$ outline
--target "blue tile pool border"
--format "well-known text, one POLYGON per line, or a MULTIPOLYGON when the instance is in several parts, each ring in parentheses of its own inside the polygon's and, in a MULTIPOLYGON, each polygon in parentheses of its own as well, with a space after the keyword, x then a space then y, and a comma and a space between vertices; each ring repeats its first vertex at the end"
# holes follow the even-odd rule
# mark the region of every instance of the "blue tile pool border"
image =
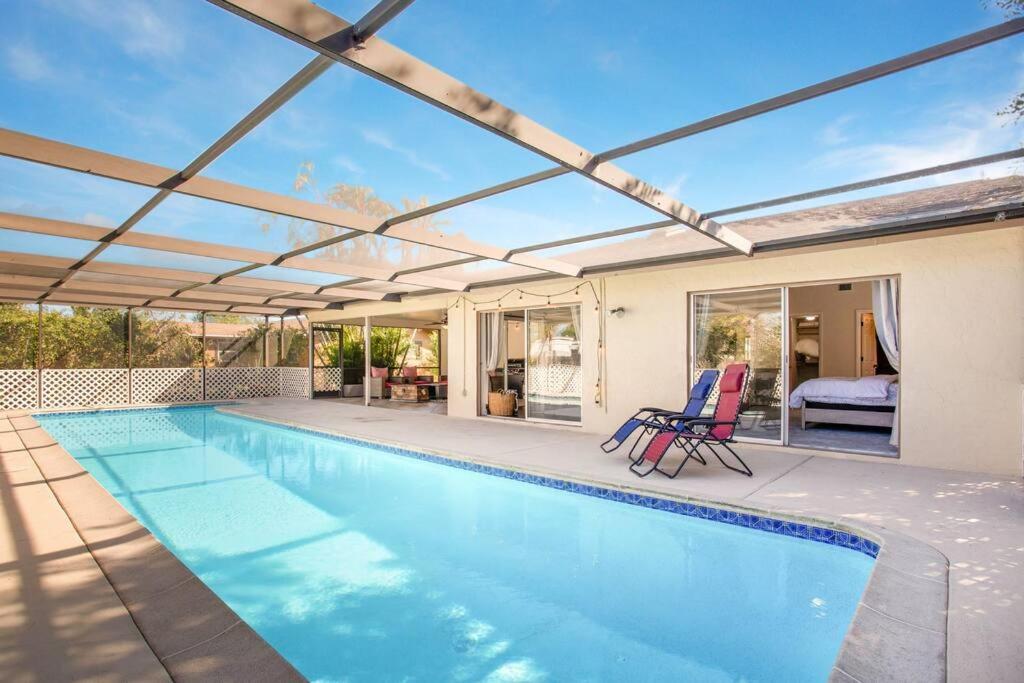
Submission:
MULTIPOLYGON (((880 548, 879 544, 849 531, 824 527, 810 523, 778 519, 752 513, 685 501, 681 501, 566 480, 445 456, 360 438, 342 435, 256 416, 245 415, 232 411, 221 414, 354 445, 372 448, 402 456, 465 470, 651 509, 847 548, 877 559, 880 548)), ((230 404, 183 406, 161 406, 38 413, 34 413, 33 417, 54 417, 130 411, 213 409, 217 407, 230 407, 230 404)))
POLYGON ((794 537, 852 549, 876 559, 880 548, 879 544, 849 531, 828 528, 807 523, 776 519, 771 517, 695 503, 675 500, 587 484, 444 456, 374 441, 337 434, 234 412, 226 412, 227 415, 355 445, 373 448, 395 454, 466 470, 632 505, 794 537))

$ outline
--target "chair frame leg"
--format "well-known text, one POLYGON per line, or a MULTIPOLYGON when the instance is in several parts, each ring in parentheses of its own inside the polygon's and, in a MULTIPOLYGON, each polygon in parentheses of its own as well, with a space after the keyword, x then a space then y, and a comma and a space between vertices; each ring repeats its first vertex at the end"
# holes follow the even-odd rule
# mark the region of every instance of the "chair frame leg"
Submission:
POLYGON ((741 457, 731 448, 727 442, 720 441, 716 444, 725 448, 742 467, 742 469, 728 464, 711 444, 707 444, 709 448, 724 467, 731 470, 745 475, 749 477, 753 477, 753 472, 741 457))
POLYGON ((638 460, 631 463, 629 467, 630 470, 639 477, 643 478, 654 472, 657 468, 657 463, 665 456, 663 454, 654 464, 642 472, 639 467, 643 461, 642 457, 638 460))
POLYGON ((638 463, 642 458, 642 449, 640 456, 634 456, 635 451, 640 444, 644 437, 650 434, 651 430, 648 426, 641 426, 640 432, 635 441, 628 454, 629 459, 635 463, 638 463))
POLYGON ((656 466, 652 469, 657 469, 657 471, 668 478, 673 479, 680 473, 685 465, 691 458, 703 460, 699 455, 694 452, 688 452, 673 472, 669 472, 656 466))
MULTIPOLYGON (((705 446, 719 461, 723 467, 749 477, 753 477, 753 472, 743 459, 730 446, 728 442, 709 438, 706 434, 698 440, 692 441, 678 437, 671 443, 649 467, 641 471, 640 467, 646 456, 646 447, 636 459, 632 459, 629 469, 639 477, 645 477, 655 471, 671 479, 676 478, 689 460, 693 459, 706 466, 708 462, 706 458, 700 451, 700 446, 705 446), (671 445, 681 448, 685 454, 682 460, 674 470, 663 469, 659 466, 669 451, 671 445), (716 446, 724 447, 735 460, 739 463, 740 467, 729 464, 718 451, 716 446)), ((642 433, 630 452, 631 456, 642 438, 642 433)), ((650 430, 645 427, 645 433, 650 430)))
POLYGON ((672 444, 668 444, 662 452, 649 468, 643 471, 640 470, 639 467, 646 457, 646 448, 642 451, 640 456, 630 464, 629 468, 633 473, 642 478, 647 476, 656 470, 661 471, 658 466, 667 454, 672 444))

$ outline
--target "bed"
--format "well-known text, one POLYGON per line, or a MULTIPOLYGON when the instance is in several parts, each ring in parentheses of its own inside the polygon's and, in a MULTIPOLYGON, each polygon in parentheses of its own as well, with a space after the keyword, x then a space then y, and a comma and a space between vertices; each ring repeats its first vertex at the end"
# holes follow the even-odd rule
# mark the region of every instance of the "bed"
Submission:
POLYGON ((899 390, 898 375, 880 375, 860 378, 828 377, 808 380, 800 384, 790 395, 789 407, 801 410, 801 427, 806 430, 808 423, 821 423, 870 426, 893 428, 899 390))

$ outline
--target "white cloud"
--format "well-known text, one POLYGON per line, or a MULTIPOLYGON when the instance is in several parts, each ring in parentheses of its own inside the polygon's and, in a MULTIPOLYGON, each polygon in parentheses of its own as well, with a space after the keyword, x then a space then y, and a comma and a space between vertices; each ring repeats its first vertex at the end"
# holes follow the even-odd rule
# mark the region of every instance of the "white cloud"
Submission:
POLYGON ((113 228, 117 226, 114 220, 107 216, 91 211, 83 214, 81 221, 86 224, 94 225, 113 228))
POLYGON ((841 145, 849 142, 849 137, 846 131, 848 124, 854 120, 855 116, 851 114, 845 114, 840 116, 825 126, 820 132, 817 139, 824 145, 833 146, 841 145))
POLYGON ((178 143, 190 148, 199 148, 199 142, 190 132, 172 119, 150 112, 143 114, 137 114, 129 111, 114 103, 107 103, 107 109, 111 114, 140 135, 178 143))
POLYGON ((404 147, 394 142, 391 138, 381 131, 370 129, 363 129, 362 134, 365 141, 369 143, 400 155, 411 165, 431 173, 446 181, 451 179, 449 174, 440 166, 429 161, 423 159, 413 150, 404 147))
POLYGON ((55 72, 50 65, 44 54, 27 43, 13 44, 7 46, 4 51, 4 60, 9 71, 17 78, 24 81, 35 82, 48 80, 54 76, 55 72))
POLYGON ((689 176, 687 173, 682 173, 677 175, 668 182, 661 188, 664 193, 674 198, 678 199, 680 193, 688 180, 689 176))
POLYGON ((269 145, 282 149, 312 156, 324 147, 324 140, 330 139, 331 135, 323 117, 318 117, 311 112, 293 106, 282 109, 256 128, 252 135, 269 145))
POLYGON ((166 11, 173 7, 173 3, 161 3, 159 7, 145 0, 123 0, 115 4, 98 0, 58 0, 48 4, 53 7, 94 28, 105 32, 116 41, 125 52, 134 56, 163 59, 176 56, 182 53, 185 47, 185 31, 172 17, 173 13, 166 11))
POLYGON ((622 71, 624 63, 624 59, 621 52, 614 50, 604 50, 596 53, 594 60, 600 71, 609 74, 615 74, 622 71))
POLYGON ((337 155, 330 161, 337 167, 357 175, 362 175, 365 171, 362 167, 350 158, 343 155, 337 155))
MULTIPOLYGON (((941 122, 907 131, 895 142, 884 142, 840 147, 817 158, 812 164, 821 168, 843 168, 850 176, 865 177, 886 176, 1009 150, 1020 145, 1020 133, 994 113, 997 107, 985 105, 957 104, 934 112, 941 122)), ((936 184, 944 184, 986 176, 985 166, 931 177, 936 184)))
POLYGON ((555 217, 554 212, 530 211, 472 202, 453 209, 449 218, 454 228, 453 234, 465 234, 474 239, 495 242, 495 236, 514 236, 514 242, 528 244, 557 240, 593 232, 586 223, 587 217, 576 214, 577 221, 565 220, 555 217))

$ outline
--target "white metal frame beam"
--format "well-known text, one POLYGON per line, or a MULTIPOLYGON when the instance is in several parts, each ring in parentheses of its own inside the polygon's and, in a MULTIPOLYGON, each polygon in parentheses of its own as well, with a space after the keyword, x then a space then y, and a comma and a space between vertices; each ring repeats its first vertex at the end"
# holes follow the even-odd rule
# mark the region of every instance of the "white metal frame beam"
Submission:
MULTIPOLYGON (((209 283, 269 282, 242 274, 267 264, 351 276, 357 279, 324 286, 274 281, 274 293, 261 303, 265 308, 304 301, 314 306, 324 302, 301 298, 304 293, 352 299, 391 299, 397 297, 345 285, 377 279, 459 292, 477 284, 437 277, 431 271, 486 259, 506 261, 555 274, 579 276, 582 268, 571 263, 538 257, 531 252, 682 224, 710 236, 734 251, 750 254, 757 246, 713 218, 1023 157, 1023 149, 728 208, 701 214, 608 163, 614 159, 838 91, 1024 32, 1024 17, 609 150, 595 155, 372 35, 413 0, 383 0, 354 25, 302 0, 209 0, 218 5, 321 53, 180 172, 167 168, 0 128, 0 154, 151 187, 158 191, 116 230, 0 212, 0 227, 95 241, 98 246, 80 261, 53 259, 31 255, 0 253, 0 262, 64 271, 58 279, 12 272, 0 275, 0 283, 19 291, 49 280, 39 302, 64 290, 73 298, 90 292, 100 296, 108 289, 74 277, 78 271, 181 280, 191 283, 170 296, 190 300, 231 299, 192 291, 209 283), (383 222, 328 206, 199 176, 197 174, 337 61, 559 163, 556 167, 415 210, 383 222), (579 173, 669 217, 664 221, 506 250, 458 236, 416 230, 408 224, 419 217, 572 172, 579 173), (128 231, 172 192, 176 192, 337 226, 351 231, 278 255, 263 251, 128 231), (307 253, 368 233, 466 253, 465 258, 395 271, 302 256, 307 253), (170 252, 239 260, 249 265, 221 275, 97 262, 93 259, 112 243, 170 252)), ((145 304, 160 300, 161 287, 122 286, 121 294, 154 294, 145 304)), ((252 306, 260 297, 238 295, 235 306, 252 306)))
MULTIPOLYGON (((707 212, 707 216, 716 217, 746 212, 886 185, 1006 161, 1024 158, 1024 148, 1022 148, 958 161, 821 189, 800 193, 707 212)), ((518 254, 586 243, 603 239, 652 231, 677 225, 674 221, 668 220, 588 234, 519 248, 512 251, 518 254)), ((479 259, 469 259, 438 264, 432 267, 416 269, 417 272, 467 263, 479 259)), ((472 283, 470 287, 484 285, 488 283, 472 283)), ((754 249, 756 253, 760 243, 755 242, 754 249)))
MULTIPOLYGON (((71 269, 76 270, 90 261, 107 248, 108 244, 128 231, 168 197, 172 186, 191 179, 306 86, 330 67, 330 60, 318 57, 311 61, 198 156, 174 177, 166 180, 166 186, 161 186, 158 192, 124 222, 104 238, 103 242, 71 269)), ((63 283, 59 281, 55 286, 40 298, 40 302, 63 283)))
MULTIPOLYGON (((358 234, 379 234, 387 231, 387 225, 374 218, 334 207, 201 176, 183 179, 172 169, 36 136, 0 128, 0 155, 159 189, 159 193, 129 220, 131 227, 172 191, 201 198, 329 225, 354 231, 358 234)), ((475 241, 464 237, 424 232, 408 235, 395 235, 388 232, 385 236, 424 245, 497 260, 516 260, 507 249, 475 241)), ((304 267, 308 260, 296 258, 299 254, 317 250, 353 236, 342 236, 314 243, 277 257, 273 263, 312 271, 316 268, 304 267)), ((553 260, 545 260, 532 266, 558 274, 574 276, 579 272, 571 265, 553 260)), ((123 226, 106 237, 104 241, 118 243, 122 241, 128 228, 123 226)))
MULTIPOLYGON (((1013 20, 911 53, 725 112, 597 154, 597 159, 608 160, 615 159, 738 122, 862 84, 1007 38, 1024 32, 1024 18, 1013 20)), ((558 166, 417 209, 388 220, 389 225, 395 225, 570 173, 570 169, 558 166)), ((717 212, 706 212, 705 216, 714 218, 717 212)), ((531 251, 535 248, 530 246, 517 251, 531 251)))
MULTIPOLYGON (((443 72, 378 38, 367 39, 358 50, 348 49, 348 43, 339 39, 350 26, 346 21, 319 7, 303 0, 210 0, 214 3, 419 99, 507 139, 568 169, 590 179, 711 238, 740 253, 748 255, 753 251, 751 241, 724 227, 655 187, 598 158, 587 150, 443 72)), ((414 240, 421 233, 405 223, 388 226, 385 235, 414 240)))

